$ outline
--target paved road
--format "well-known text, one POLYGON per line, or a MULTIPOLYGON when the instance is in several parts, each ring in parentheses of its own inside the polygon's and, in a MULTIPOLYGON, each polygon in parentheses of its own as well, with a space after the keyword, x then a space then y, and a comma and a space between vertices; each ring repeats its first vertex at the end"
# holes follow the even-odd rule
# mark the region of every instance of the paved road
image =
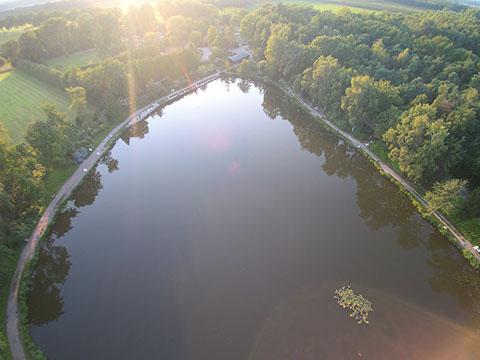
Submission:
MULTIPOLYGON (((333 130, 343 138, 350 142, 355 147, 361 150, 374 161, 381 169, 384 172, 394 179, 406 189, 410 193, 415 197, 415 199, 427 209, 429 208, 428 204, 424 197, 416 191, 412 185, 375 154, 363 143, 349 134, 335 126, 321 111, 317 110, 307 103, 303 98, 293 91, 289 85, 283 81, 281 81, 281 85, 288 94, 296 98, 313 116, 318 117, 333 130)), ((443 225, 444 229, 449 231, 459 243, 462 248, 468 250, 476 259, 480 261, 480 255, 475 250, 472 245, 456 228, 446 217, 439 212, 436 211, 431 214, 443 225)))
POLYGON ((171 101, 200 87, 218 78, 221 74, 215 73, 193 83, 166 96, 135 112, 112 130, 109 133, 92 153, 79 167, 71 177, 67 180, 53 199, 43 214, 29 240, 22 252, 15 272, 12 281, 7 306, 6 323, 8 339, 11 353, 14 360, 25 360, 26 356, 24 350, 19 331, 18 302, 18 296, 21 279, 26 265, 33 257, 38 244, 62 203, 82 181, 86 175, 97 163, 109 148, 111 140, 123 130, 145 119, 158 107, 163 103, 171 101))

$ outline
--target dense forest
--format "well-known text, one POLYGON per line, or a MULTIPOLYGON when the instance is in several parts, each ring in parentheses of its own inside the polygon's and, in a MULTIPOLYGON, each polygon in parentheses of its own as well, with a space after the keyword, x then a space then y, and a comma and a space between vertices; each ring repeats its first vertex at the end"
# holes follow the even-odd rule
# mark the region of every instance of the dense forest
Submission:
POLYGON ((459 12, 447 10, 404 14, 400 13, 354 14, 347 10, 336 14, 331 12, 317 12, 310 8, 278 4, 266 6, 251 12, 241 22, 241 34, 253 48, 258 63, 242 63, 242 71, 248 74, 253 72, 272 79, 284 79, 314 104, 320 107, 337 125, 369 143, 372 149, 386 158, 408 178, 426 190, 432 210, 439 210, 451 217, 477 242, 480 234, 480 60, 480 11, 471 9, 459 12))

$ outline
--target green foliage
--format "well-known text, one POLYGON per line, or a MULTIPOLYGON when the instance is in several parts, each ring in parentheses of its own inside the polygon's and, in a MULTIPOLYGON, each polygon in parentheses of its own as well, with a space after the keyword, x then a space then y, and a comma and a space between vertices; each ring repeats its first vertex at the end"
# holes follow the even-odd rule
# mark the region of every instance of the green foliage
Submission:
MULTIPOLYGON (((19 255, 19 251, 7 247, 0 243, 0 308, 5 309, 7 304, 8 296, 8 290, 15 269, 17 260, 19 255)), ((0 322, 2 325, 0 328, 0 359, 10 359, 8 342, 4 325, 6 320, 4 311, 0 311, 0 322)))
POLYGON ((476 217, 478 218, 470 218, 470 219, 458 222, 458 227, 461 232, 475 245, 480 245, 480 217, 476 217))
POLYGON ((134 5, 130 5, 128 9, 127 18, 127 24, 129 27, 129 31, 133 32, 139 36, 142 36, 149 31, 153 31, 156 29, 156 25, 155 10, 151 4, 145 2, 138 7, 134 5))
POLYGON ((213 46, 213 44, 218 34, 218 30, 216 26, 210 25, 208 29, 206 37, 206 41, 209 46, 213 46))
POLYGON ((456 214, 461 208, 463 199, 461 195, 465 189, 467 182, 457 179, 452 179, 442 182, 438 182, 434 184, 432 190, 427 192, 425 196, 431 212, 439 211, 448 216, 456 214))
POLYGON ((38 159, 43 166, 48 169, 65 166, 69 162, 68 155, 72 150, 72 126, 66 119, 66 115, 60 112, 52 105, 47 105, 44 110, 47 117, 46 121, 40 120, 33 123, 27 131, 26 140, 38 155, 38 159))
POLYGON ((462 252, 463 255, 472 267, 478 270, 480 270, 480 263, 474 255, 467 250, 465 248, 462 252))
POLYGON ((186 43, 188 40, 189 30, 188 25, 184 17, 180 15, 176 15, 178 16, 173 16, 167 19, 165 26, 169 37, 172 43, 177 45, 186 43))
POLYGON ((110 60, 76 73, 77 83, 85 89, 88 101, 94 104, 100 105, 105 104, 109 97, 126 97, 128 93, 128 83, 127 76, 124 64, 117 60, 110 60))
POLYGON ((343 308, 349 310, 349 316, 355 319, 359 325, 364 324, 369 324, 368 318, 369 314, 372 310, 372 303, 367 299, 360 294, 356 294, 349 286, 343 286, 342 288, 335 290, 335 294, 334 297, 339 305, 343 308))
MULTIPOLYGON (((240 66, 240 73, 285 80, 327 114, 330 119, 347 131, 353 130, 355 136, 370 139, 372 149, 405 175, 417 185, 429 187, 433 184, 448 179, 468 180, 470 191, 464 201, 457 196, 445 196, 444 201, 439 203, 439 184, 429 194, 433 207, 451 215, 457 224, 464 224, 480 217, 480 116, 480 19, 478 11, 440 1, 409 0, 407 5, 434 9, 446 7, 451 10, 422 12, 361 14, 343 10, 336 13, 324 11, 320 12, 308 7, 270 4, 258 8, 244 16, 240 25, 241 36, 248 42, 257 61, 254 69, 248 62, 240 66)), ((469 231, 467 235, 475 237, 474 232, 469 231)))
POLYGON ((367 137, 371 136, 375 134, 377 138, 387 129, 396 122, 399 112, 398 107, 401 103, 398 89, 390 84, 388 81, 376 81, 368 76, 357 76, 352 78, 350 87, 345 90, 345 95, 342 99, 342 108, 347 115, 353 130, 357 133, 367 137))
POLYGON ((302 90, 305 91, 315 104, 317 104, 327 113, 334 116, 336 118, 341 116, 340 100, 351 81, 351 71, 343 67, 339 64, 338 60, 330 56, 326 57, 320 56, 314 63, 312 67, 306 69, 303 73, 301 85, 302 90))
POLYGON ((117 51, 121 41, 121 23, 118 14, 112 11, 97 14, 94 19, 95 29, 93 36, 93 41, 97 50, 103 55, 108 55, 117 51))
POLYGON ((480 187, 476 188, 468 195, 466 200, 462 209, 462 217, 471 219, 480 218, 480 187))
POLYGON ((401 171, 414 181, 421 181, 425 183, 431 182, 439 174, 445 173, 448 169, 450 165, 448 154, 448 147, 446 141, 448 134, 448 127, 444 120, 437 118, 436 108, 431 105, 423 104, 415 106, 403 114, 399 124, 395 127, 390 129, 385 133, 384 138, 389 150, 389 156, 391 160, 399 164, 401 171))

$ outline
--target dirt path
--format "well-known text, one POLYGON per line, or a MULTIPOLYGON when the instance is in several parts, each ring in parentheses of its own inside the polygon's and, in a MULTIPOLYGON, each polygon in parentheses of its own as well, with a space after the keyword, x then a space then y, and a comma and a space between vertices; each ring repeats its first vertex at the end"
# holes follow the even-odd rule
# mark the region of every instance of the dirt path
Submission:
MULTIPOLYGON (((363 143, 349 134, 335 126, 322 112, 314 108, 301 97, 293 91, 289 85, 282 81, 281 84, 289 95, 295 97, 313 116, 318 117, 335 132, 348 141, 355 147, 360 149, 378 165, 381 169, 384 172, 397 181, 402 186, 421 204, 428 210, 428 204, 424 197, 416 191, 412 185, 375 154, 363 143)), ((476 259, 480 261, 480 255, 474 250, 473 246, 456 228, 446 217, 439 212, 436 211, 431 214, 441 223, 445 230, 448 230, 455 238, 463 249, 468 250, 476 259)))
POLYGON ((67 180, 53 199, 41 217, 35 229, 23 250, 20 257, 12 281, 7 306, 6 321, 7 335, 11 353, 14 360, 26 360, 26 357, 19 331, 18 296, 21 279, 27 263, 33 258, 36 249, 41 239, 62 203, 82 181, 110 147, 110 141, 123 130, 128 128, 138 122, 142 121, 163 103, 171 101, 208 83, 218 78, 220 74, 216 73, 197 81, 186 87, 176 91, 166 96, 135 112, 112 130, 108 134, 91 154, 79 167, 71 177, 67 180))

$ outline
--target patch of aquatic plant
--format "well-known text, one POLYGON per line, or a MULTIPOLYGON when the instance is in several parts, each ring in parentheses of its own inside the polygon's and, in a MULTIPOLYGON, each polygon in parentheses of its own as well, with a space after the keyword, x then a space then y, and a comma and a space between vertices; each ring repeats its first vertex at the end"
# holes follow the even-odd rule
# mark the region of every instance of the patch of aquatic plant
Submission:
POLYGON ((343 286, 342 288, 335 290, 335 294, 334 297, 339 305, 343 308, 349 310, 349 316, 355 319, 358 324, 369 324, 368 318, 369 314, 372 310, 372 303, 367 299, 360 294, 356 294, 349 286, 343 286))

